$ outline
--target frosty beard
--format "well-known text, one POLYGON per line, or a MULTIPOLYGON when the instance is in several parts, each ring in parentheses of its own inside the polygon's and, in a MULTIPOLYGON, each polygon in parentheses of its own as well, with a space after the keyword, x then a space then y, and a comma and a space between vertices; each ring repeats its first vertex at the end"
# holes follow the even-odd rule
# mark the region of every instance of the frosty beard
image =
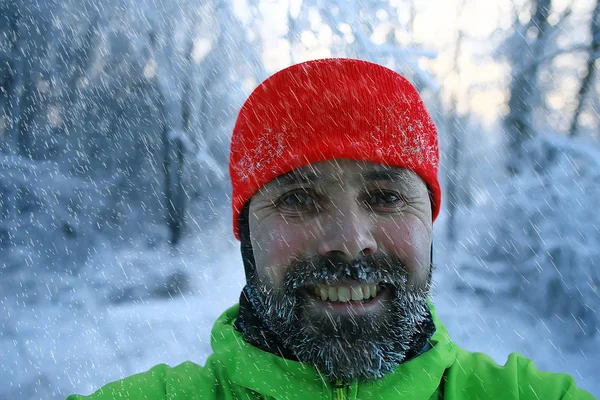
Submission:
POLYGON ((286 348, 292 351, 301 362, 312 364, 332 381, 340 380, 346 382, 357 380, 362 381, 380 378, 393 370, 404 361, 415 336, 419 334, 418 326, 428 315, 427 299, 431 289, 431 267, 426 281, 408 283, 408 275, 401 262, 384 255, 372 255, 350 262, 339 258, 325 257, 316 257, 295 262, 287 270, 281 287, 254 276, 248 284, 250 300, 267 327, 278 336, 286 348), (378 312, 360 313, 348 313, 316 312, 310 310, 308 288, 317 284, 328 284, 352 280, 365 283, 378 283, 391 292, 388 298, 380 300, 382 305, 378 312))

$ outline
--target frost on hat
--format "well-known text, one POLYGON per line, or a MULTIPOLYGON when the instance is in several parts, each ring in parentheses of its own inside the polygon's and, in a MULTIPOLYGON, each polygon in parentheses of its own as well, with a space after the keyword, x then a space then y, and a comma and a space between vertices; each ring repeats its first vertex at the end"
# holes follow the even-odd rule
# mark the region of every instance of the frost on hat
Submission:
POLYGON ((433 221, 439 213, 441 193, 437 176, 439 160, 437 131, 417 91, 404 77, 388 68, 361 60, 335 58, 310 61, 294 65, 276 73, 263 82, 254 90, 241 108, 232 135, 229 168, 233 191, 232 200, 234 235, 239 239, 238 218, 245 204, 260 188, 275 178, 299 167, 315 162, 339 158, 369 161, 411 169, 427 183, 432 193, 433 221))

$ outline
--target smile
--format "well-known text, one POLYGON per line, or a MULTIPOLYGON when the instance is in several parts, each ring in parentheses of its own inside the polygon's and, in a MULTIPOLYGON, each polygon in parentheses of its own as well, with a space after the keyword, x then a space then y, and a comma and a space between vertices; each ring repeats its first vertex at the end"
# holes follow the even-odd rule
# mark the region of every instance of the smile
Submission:
POLYGON ((358 301, 367 301, 376 297, 381 288, 374 284, 356 284, 349 286, 338 286, 316 285, 310 288, 309 287, 309 292, 318 298, 323 301, 342 303, 358 301))

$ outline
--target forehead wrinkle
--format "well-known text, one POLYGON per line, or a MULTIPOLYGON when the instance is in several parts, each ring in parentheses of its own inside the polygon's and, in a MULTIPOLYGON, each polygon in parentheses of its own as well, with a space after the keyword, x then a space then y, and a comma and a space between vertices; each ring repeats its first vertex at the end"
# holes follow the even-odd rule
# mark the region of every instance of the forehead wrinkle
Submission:
POLYGON ((274 188, 281 188, 298 184, 329 184, 335 182, 336 179, 332 177, 322 175, 313 170, 307 171, 297 169, 281 175, 268 184, 274 188))
POLYGON ((346 184, 352 183, 358 185, 376 181, 386 181, 399 184, 413 188, 417 188, 421 179, 409 170, 402 168, 384 165, 377 167, 371 169, 367 166, 360 165, 361 172, 353 175, 348 179, 343 179, 343 170, 337 162, 336 165, 339 169, 330 174, 323 174, 311 164, 302 168, 293 170, 289 172, 279 176, 269 183, 267 187, 273 189, 281 189, 286 187, 300 184, 313 185, 331 185, 335 184, 341 188, 346 184))
POLYGON ((364 182, 375 181, 387 181, 399 184, 413 188, 417 186, 420 181, 417 175, 406 169, 402 169, 395 167, 389 167, 386 169, 380 169, 364 171, 361 175, 364 182))

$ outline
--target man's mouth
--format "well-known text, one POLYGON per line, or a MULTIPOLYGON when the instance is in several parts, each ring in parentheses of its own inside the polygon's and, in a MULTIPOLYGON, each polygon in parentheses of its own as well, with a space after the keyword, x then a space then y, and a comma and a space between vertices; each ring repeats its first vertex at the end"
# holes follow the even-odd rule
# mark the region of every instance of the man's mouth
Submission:
POLYGON ((376 297, 378 293, 382 291, 382 287, 376 284, 355 284, 344 286, 331 286, 319 284, 311 287, 308 290, 311 294, 323 301, 338 303, 342 303, 360 301, 368 301, 376 297))

